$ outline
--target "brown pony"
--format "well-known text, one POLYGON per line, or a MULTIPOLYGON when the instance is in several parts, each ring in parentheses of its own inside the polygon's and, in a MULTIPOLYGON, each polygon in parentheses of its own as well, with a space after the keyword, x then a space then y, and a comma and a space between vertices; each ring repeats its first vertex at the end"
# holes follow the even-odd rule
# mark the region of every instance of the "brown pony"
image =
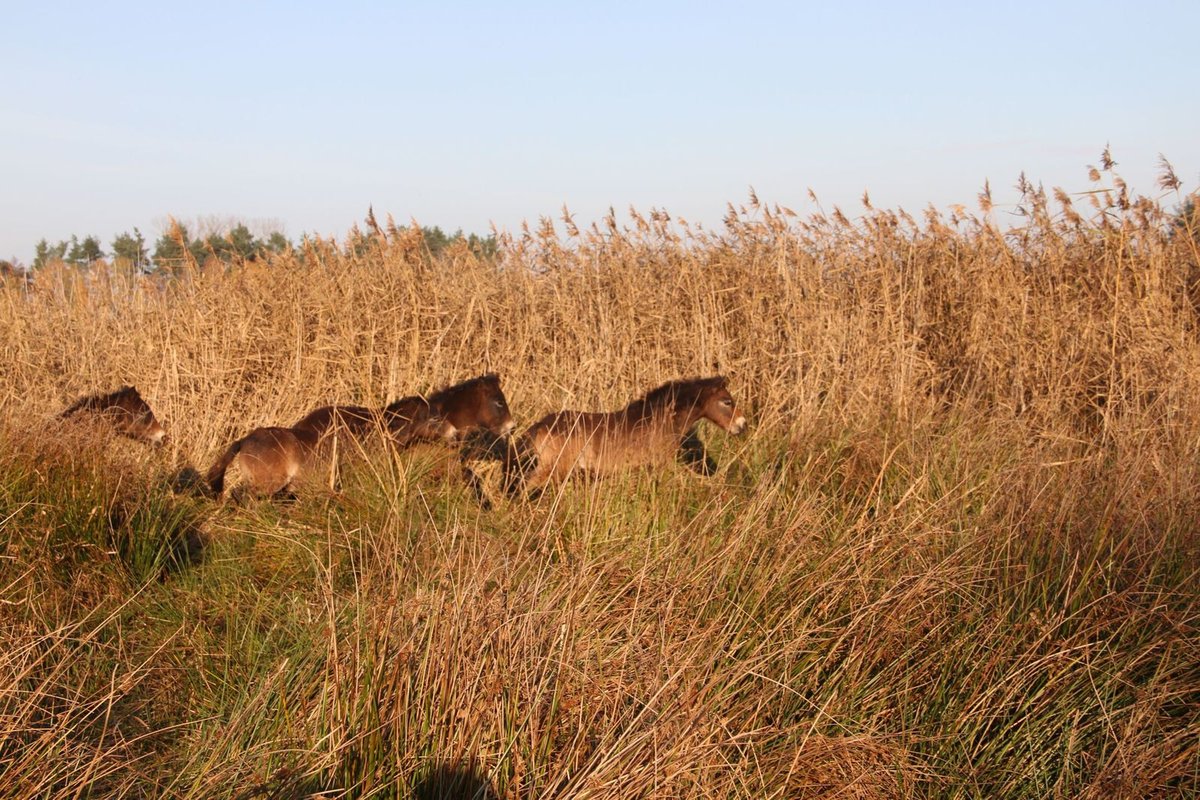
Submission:
MULTIPOLYGON (((497 374, 489 373, 438 391, 426 398, 418 395, 403 398, 377 410, 354 406, 325 406, 312 411, 291 427, 260 427, 232 443, 206 475, 211 491, 218 496, 223 492, 225 473, 236 460, 253 491, 274 495, 284 493, 296 477, 320 455, 328 452, 342 438, 361 444, 374 433, 383 433, 398 449, 422 442, 453 442, 481 428, 501 437, 512 429, 513 421, 497 374)), ((480 493, 477 478, 464 467, 469 483, 480 493)))
POLYGON ((608 413, 591 413, 567 411, 549 414, 536 423, 517 440, 505 459, 505 485, 511 495, 524 486, 536 490, 552 478, 562 479, 577 468, 596 474, 610 473, 626 468, 664 462, 674 455, 693 470, 705 475, 714 473, 717 465, 708 455, 695 430, 699 422, 705 418, 736 436, 744 430, 747 420, 738 410, 722 376, 669 382, 651 391, 619 411, 608 413))
POLYGON ((58 415, 60 419, 86 416, 101 420, 122 436, 160 446, 166 442, 166 431, 134 386, 125 386, 112 393, 90 395, 79 399, 58 415))

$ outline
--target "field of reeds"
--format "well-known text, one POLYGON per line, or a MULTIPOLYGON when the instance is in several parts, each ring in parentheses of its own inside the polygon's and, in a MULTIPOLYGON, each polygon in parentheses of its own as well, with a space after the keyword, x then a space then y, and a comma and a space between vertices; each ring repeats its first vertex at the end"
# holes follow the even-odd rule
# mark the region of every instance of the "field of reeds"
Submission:
POLYGON ((478 258, 465 244, 431 258, 416 228, 366 224, 342 241, 309 240, 285 254, 233 266, 184 262, 170 279, 113 268, 45 268, 32 284, 0 288, 0 789, 3 797, 988 798, 1130 798, 1196 796, 1200 791, 1200 268, 1196 232, 1172 223, 1176 192, 1159 201, 1131 197, 1111 174, 1092 195, 1047 197, 1029 186, 1014 228, 993 209, 918 217, 866 207, 803 218, 752 198, 715 231, 636 212, 578 231, 568 216, 501 239, 498 258, 478 258), (482 512, 446 450, 370 451, 348 461, 340 492, 310 486, 293 502, 217 503, 185 487, 189 467, 203 471, 227 443, 255 425, 286 424, 328 401, 379 405, 486 371, 498 370, 520 429, 552 409, 613 409, 669 378, 723 373, 752 424, 744 437, 702 431, 721 469, 706 479, 677 466, 555 486, 533 502, 503 497, 494 465, 480 465, 496 507, 482 512), (61 424, 53 415, 77 395, 135 383, 172 434, 162 451, 61 424))

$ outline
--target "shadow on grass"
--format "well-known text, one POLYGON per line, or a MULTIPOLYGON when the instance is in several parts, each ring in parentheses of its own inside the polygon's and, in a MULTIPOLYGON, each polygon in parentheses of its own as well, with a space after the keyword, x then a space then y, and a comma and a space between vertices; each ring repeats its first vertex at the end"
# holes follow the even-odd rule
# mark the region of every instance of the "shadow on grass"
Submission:
POLYGON ((109 512, 110 543, 127 569, 138 580, 165 580, 170 576, 203 563, 209 541, 203 526, 205 515, 194 499, 197 474, 193 468, 187 467, 168 478, 166 484, 172 491, 150 491, 140 496, 114 503, 109 512))
POLYGON ((499 800, 498 794, 481 769, 470 765, 463 765, 444 761, 415 781, 412 787, 411 797, 415 800, 499 800))
MULTIPOLYGON (((439 763, 417 776, 406 793, 396 794, 391 790, 373 796, 419 800, 500 800, 500 796, 481 769, 475 766, 446 761, 439 763)), ((356 797, 358 793, 312 775, 305 776, 288 770, 281 770, 267 783, 253 787, 235 797, 239 800, 319 800, 323 798, 356 797)))

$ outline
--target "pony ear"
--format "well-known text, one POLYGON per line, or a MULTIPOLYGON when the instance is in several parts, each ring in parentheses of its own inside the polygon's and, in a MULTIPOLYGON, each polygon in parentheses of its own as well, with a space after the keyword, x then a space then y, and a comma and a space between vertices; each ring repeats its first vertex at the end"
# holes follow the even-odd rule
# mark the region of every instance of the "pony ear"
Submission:
POLYGON ((727 387, 727 377, 723 375, 719 375, 711 379, 713 387, 719 389, 727 387))
POLYGON ((500 374, 497 372, 487 372, 483 377, 484 381, 498 385, 499 385, 500 381, 500 374))

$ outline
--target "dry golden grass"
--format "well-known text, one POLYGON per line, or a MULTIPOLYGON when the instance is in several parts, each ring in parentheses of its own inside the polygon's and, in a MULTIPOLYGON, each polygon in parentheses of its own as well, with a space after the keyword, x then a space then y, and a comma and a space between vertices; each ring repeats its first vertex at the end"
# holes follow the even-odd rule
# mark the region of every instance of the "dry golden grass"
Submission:
POLYGON ((6 549, 0 569, 0 793, 12 796, 434 796, 450 782, 502 797, 1171 797, 1200 791, 1200 641, 1197 637, 1200 491, 1200 261, 1195 234, 1172 232, 1157 204, 1127 196, 1118 181, 1087 216, 1029 190, 1026 227, 1003 232, 984 217, 870 211, 851 224, 841 211, 804 220, 753 199, 713 232, 672 224, 663 212, 558 235, 550 223, 504 241, 496 263, 459 248, 430 259, 417 233, 389 226, 237 267, 184 265, 175 279, 50 267, 33 284, 0 288, 1 511, 6 549), (533 502, 502 501, 483 514, 436 452, 371 453, 349 473, 343 495, 234 507, 170 491, 171 475, 188 465, 204 470, 231 439, 255 425, 288 423, 329 401, 371 405, 496 369, 520 424, 559 408, 610 409, 668 378, 724 372, 753 423, 747 439, 706 432, 724 469, 710 481, 679 470, 570 483, 533 502), (51 416, 77 394, 135 383, 172 433, 167 453, 64 435, 51 416))

